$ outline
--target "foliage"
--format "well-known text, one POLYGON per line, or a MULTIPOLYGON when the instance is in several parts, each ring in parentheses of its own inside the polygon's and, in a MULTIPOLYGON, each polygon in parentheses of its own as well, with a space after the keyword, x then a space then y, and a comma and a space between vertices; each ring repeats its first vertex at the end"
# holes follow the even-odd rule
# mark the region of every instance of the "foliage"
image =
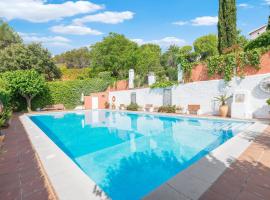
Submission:
POLYGON ((263 52, 261 49, 253 49, 253 50, 245 52, 235 52, 222 55, 219 55, 213 56, 207 59, 207 65, 208 73, 210 77, 216 74, 223 75, 225 81, 229 82, 234 75, 234 68, 236 68, 236 71, 239 73, 243 71, 245 66, 249 66, 253 67, 257 70, 261 69, 260 68, 260 58, 263 52))
POLYGON ((244 49, 245 49, 245 51, 251 50, 256 48, 267 47, 270 45, 270 31, 266 31, 266 32, 262 34, 258 37, 256 39, 252 40, 246 45, 244 49))
POLYGON ((110 80, 112 78, 111 73, 112 72, 106 71, 102 71, 104 72, 100 72, 98 75, 98 78, 106 80, 110 80))
POLYGON ((237 44, 237 38, 236 13, 236 1, 234 0, 219 0, 219 14, 218 19, 219 17, 218 24, 218 49, 220 53, 221 54, 225 48, 227 48, 237 44))
POLYGON ((175 113, 176 111, 176 106, 175 105, 173 106, 163 106, 159 107, 158 112, 167 113, 175 113))
POLYGON ((267 99, 266 103, 270 106, 270 99, 267 99))
POLYGON ((228 100, 233 96, 227 96, 226 94, 222 94, 222 95, 216 97, 213 99, 217 100, 220 104, 222 106, 226 105, 228 100))
POLYGON ((72 109, 76 107, 78 105, 80 105, 81 93, 84 93, 84 95, 90 95, 91 93, 105 91, 109 85, 108 81, 96 78, 92 79, 78 80, 65 81, 61 81, 49 82, 47 84, 47 89, 42 92, 44 93, 42 93, 35 98, 33 102, 33 109, 42 108, 46 106, 47 105, 60 104, 58 103, 64 104, 67 109, 72 109))
POLYGON ((90 52, 88 48, 84 47, 83 48, 75 49, 68 51, 54 57, 54 61, 58 64, 66 64, 64 65, 68 68, 85 68, 90 66, 90 62, 91 60, 90 56, 90 52))
POLYGON ((95 70, 100 71, 97 69, 101 68, 103 72, 104 71, 111 71, 113 76, 119 78, 119 79, 126 78, 128 74, 128 71, 131 66, 135 66, 136 62, 135 53, 138 47, 136 43, 129 40, 123 35, 118 34, 114 33, 110 33, 109 36, 105 37, 102 41, 95 44, 91 46, 90 56, 91 58, 91 66, 95 70))
POLYGON ((218 43, 217 38, 217 36, 213 34, 208 34, 210 35, 207 35, 200 37, 195 40, 193 44, 195 52, 199 54, 203 60, 210 56, 212 56, 218 54, 217 43, 218 43))
POLYGON ((0 128, 6 125, 6 123, 11 116, 10 98, 10 92, 6 83, 4 80, 0 79, 0 104, 2 101, 4 108, 2 113, 0 113, 0 128))
POLYGON ((163 69, 160 63, 161 63, 161 49, 158 45, 152 44, 147 44, 140 46, 137 50, 136 54, 136 58, 137 62, 135 68, 136 73, 140 75, 140 76, 144 76, 148 74, 149 72, 153 72, 156 74, 159 72, 163 70, 163 69))
POLYGON ((27 107, 28 111, 31 111, 31 102, 36 96, 44 91, 45 87, 45 81, 43 77, 34 70, 19 70, 11 72, 7 72, 3 74, 3 78, 7 83, 10 90, 13 98, 16 98, 16 96, 21 96, 25 99, 27 103, 27 107))
POLYGON ((174 45, 173 45, 171 46, 170 46, 166 52, 162 55, 161 60, 161 65, 165 67, 172 68, 177 68, 178 63, 178 59, 180 52, 180 48, 178 46, 174 45))
POLYGON ((22 40, 18 34, 6 23, 0 20, 0 49, 2 49, 9 46, 9 45, 18 43, 22 43, 22 40))
POLYGON ((169 67, 168 67, 165 72, 166 73, 166 77, 168 77, 170 81, 177 81, 178 79, 178 72, 177 68, 169 67))
POLYGON ((238 30, 237 33, 237 45, 242 49, 246 46, 249 41, 244 35, 242 35, 240 30, 238 30))
POLYGON ((269 14, 268 21, 268 22, 266 30, 269 31, 270 29, 270 16, 269 14))
POLYGON ((131 104, 127 106, 127 110, 134 111, 138 111, 139 107, 136 103, 131 103, 131 104))
POLYGON ((166 81, 157 82, 151 85, 151 87, 152 89, 157 88, 163 88, 172 87, 172 86, 177 84, 177 82, 173 81, 168 81, 164 80, 166 81))
POLYGON ((81 69, 75 68, 71 68, 69 69, 64 66, 59 67, 60 70, 62 75, 61 78, 61 79, 65 81, 66 80, 73 80, 80 79, 80 80, 89 78, 90 77, 91 69, 92 68, 79 68, 81 69))
POLYGON ((48 50, 43 48, 41 44, 35 43, 33 43, 28 45, 20 44, 12 44, 4 49, 0 50, 0 72, 12 71, 17 70, 23 70, 34 69, 41 74, 44 74, 46 79, 48 80, 52 80, 60 77, 60 71, 53 62, 51 58, 51 55, 48 50))

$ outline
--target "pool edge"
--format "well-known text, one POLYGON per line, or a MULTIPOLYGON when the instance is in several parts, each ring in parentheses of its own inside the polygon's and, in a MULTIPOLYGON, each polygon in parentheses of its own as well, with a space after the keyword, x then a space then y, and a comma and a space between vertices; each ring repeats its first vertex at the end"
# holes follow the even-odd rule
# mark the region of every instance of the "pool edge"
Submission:
POLYGON ((268 125, 258 121, 252 125, 232 138, 222 145, 217 148, 183 171, 179 173, 175 176, 159 187, 144 197, 145 200, 168 199, 172 200, 176 199, 191 200, 196 200, 200 198, 213 184, 233 162, 235 162, 240 155, 246 150, 257 136, 261 135, 268 125))
MULTIPOLYGON (((226 119, 215 118, 204 116, 183 116, 189 118, 201 118, 239 121, 254 122, 254 124, 247 128, 245 131, 241 132, 225 143, 217 148, 197 162, 178 174, 146 196, 145 199, 158 199, 157 196, 159 197, 163 195, 168 199, 172 195, 178 199, 198 199, 230 165, 238 157, 245 151, 252 142, 250 138, 261 134, 268 125, 264 124, 260 121, 250 120, 226 119), (219 160, 224 166, 209 165, 213 159, 219 160), (200 177, 200 174, 204 175, 207 174, 209 175, 209 171, 214 172, 206 181, 204 177, 200 177), (182 185, 180 183, 184 183, 185 187, 177 187, 182 185)), ((20 121, 21 121, 43 165, 50 181, 59 199, 77 199, 78 197, 81 199, 108 199, 105 194, 74 162, 52 141, 50 139, 34 122, 32 122, 29 116, 47 114, 54 114, 60 112, 47 112, 45 113, 40 113, 26 114, 20 117, 20 121), (52 181, 55 177, 55 170, 48 172, 46 165, 52 165, 49 160, 62 158, 57 163, 62 162, 69 163, 71 166, 64 170, 64 175, 60 173, 57 181, 52 181), (40 144, 40 140, 44 140, 47 144, 51 151, 47 152, 45 147, 40 144), (73 181, 69 181, 70 177, 66 178, 66 173, 73 174, 73 181), (81 179, 75 176, 81 177, 84 181, 76 180, 81 179), (56 184, 63 184, 64 181, 64 186, 60 186, 56 184), (96 193, 101 194, 101 196, 94 194, 96 193), (50 164, 45 164, 49 162, 50 164)), ((162 116, 183 117, 182 115, 177 115, 142 112, 128 112, 130 113, 150 114, 162 116)), ((81 113, 86 111, 66 111, 61 113, 81 113)), ((128 111, 115 111, 118 112, 126 112, 128 111)), ((104 110, 108 112, 112 110, 104 110)))
POLYGON ((83 200, 105 200, 109 199, 101 188, 98 187, 96 183, 81 170, 60 148, 30 119, 28 114, 21 115, 19 118, 33 146, 46 173, 47 177, 51 184, 58 198, 61 200, 63 199, 68 200, 78 199, 83 200), (64 168, 61 166, 65 166, 64 168))

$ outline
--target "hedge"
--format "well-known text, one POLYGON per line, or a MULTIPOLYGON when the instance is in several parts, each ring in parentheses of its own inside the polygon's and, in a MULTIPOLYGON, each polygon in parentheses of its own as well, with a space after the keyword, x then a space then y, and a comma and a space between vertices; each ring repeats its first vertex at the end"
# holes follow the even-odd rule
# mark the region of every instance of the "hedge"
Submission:
POLYGON ((109 85, 108 81, 96 78, 93 79, 64 81, 48 82, 47 85, 48 86, 46 90, 40 95, 35 98, 32 103, 32 107, 35 111, 38 108, 42 108, 46 106, 46 105, 59 104, 64 104, 67 109, 72 109, 81 104, 80 99, 81 101, 81 93, 84 93, 86 95, 90 95, 91 93, 105 91, 109 85))

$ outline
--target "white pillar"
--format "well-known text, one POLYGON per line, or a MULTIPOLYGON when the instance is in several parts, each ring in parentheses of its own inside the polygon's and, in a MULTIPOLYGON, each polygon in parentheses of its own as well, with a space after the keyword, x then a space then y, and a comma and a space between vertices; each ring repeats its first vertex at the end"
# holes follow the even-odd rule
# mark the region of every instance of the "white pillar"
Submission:
POLYGON ((153 85, 156 81, 156 78, 154 72, 150 72, 148 76, 148 84, 149 86, 153 85))
POLYGON ((134 75, 135 77, 134 73, 134 69, 130 69, 129 72, 129 87, 130 89, 134 88, 134 75))
POLYGON ((183 82, 183 72, 181 66, 181 65, 180 63, 177 67, 177 69, 178 75, 177 73, 178 77, 176 78, 178 78, 178 82, 180 83, 183 82))

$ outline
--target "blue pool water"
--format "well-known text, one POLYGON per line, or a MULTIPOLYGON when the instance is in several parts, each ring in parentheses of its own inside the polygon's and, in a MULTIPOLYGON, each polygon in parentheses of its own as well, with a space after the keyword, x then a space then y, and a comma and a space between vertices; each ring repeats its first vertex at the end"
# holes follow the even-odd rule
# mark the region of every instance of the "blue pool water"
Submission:
POLYGON ((32 116, 30 118, 54 142, 93 180, 114 200, 136 200, 141 198, 207 154, 211 151, 231 138, 242 130, 246 129, 251 124, 244 122, 176 117, 118 112, 97 111, 77 113, 56 114, 32 116))

